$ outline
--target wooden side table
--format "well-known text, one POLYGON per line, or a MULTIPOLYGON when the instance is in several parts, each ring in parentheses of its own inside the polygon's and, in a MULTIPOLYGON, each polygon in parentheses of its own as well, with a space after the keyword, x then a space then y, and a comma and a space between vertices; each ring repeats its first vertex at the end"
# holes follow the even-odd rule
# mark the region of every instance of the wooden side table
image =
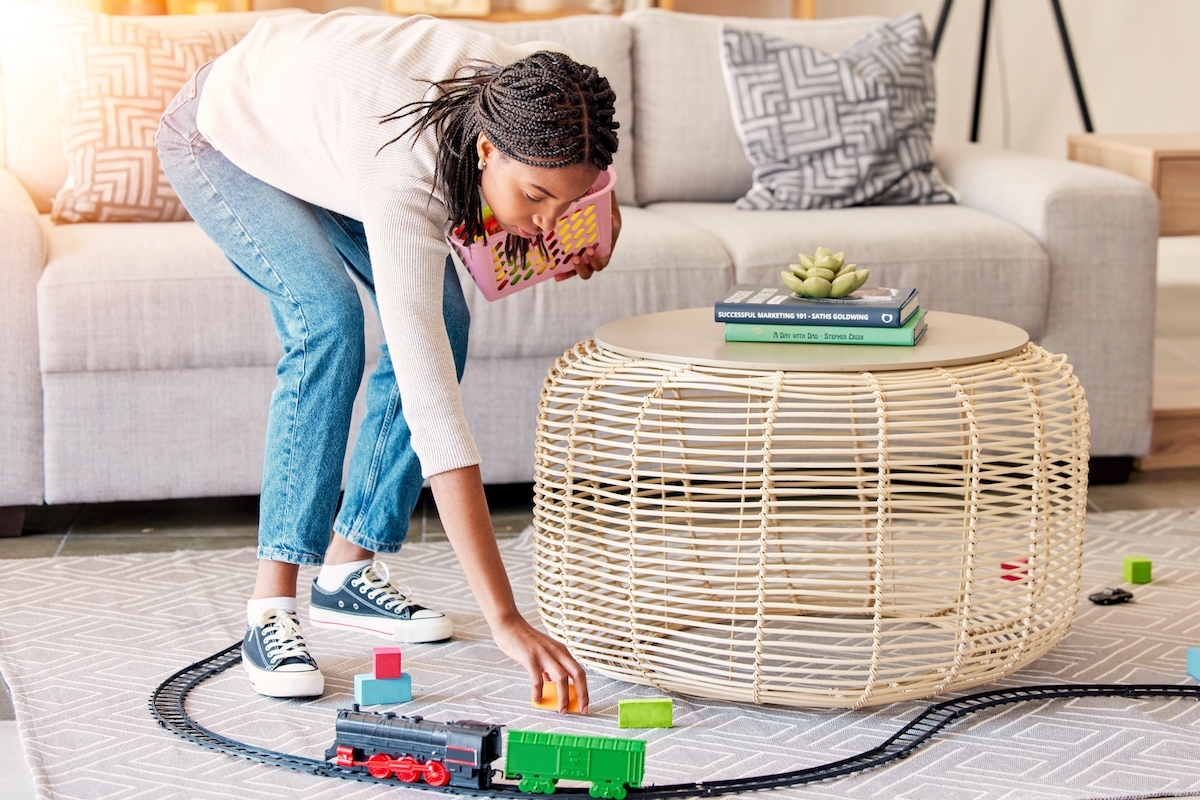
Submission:
MULTIPOLYGON (((1069 159, 1119 171, 1141 180, 1153 188, 1160 200, 1160 236, 1200 235, 1200 134, 1096 135, 1096 134, 1069 135, 1069 159)), ((1150 453, 1138 461, 1138 468, 1143 471, 1200 466, 1200 379, 1195 376, 1177 377, 1159 375, 1154 380, 1154 424, 1150 453)))
POLYGON ((1160 200, 1160 236, 1200 235, 1200 134, 1168 134, 1116 135, 1080 134, 1068 136, 1068 159, 1115 170, 1139 179, 1153 188, 1160 200))

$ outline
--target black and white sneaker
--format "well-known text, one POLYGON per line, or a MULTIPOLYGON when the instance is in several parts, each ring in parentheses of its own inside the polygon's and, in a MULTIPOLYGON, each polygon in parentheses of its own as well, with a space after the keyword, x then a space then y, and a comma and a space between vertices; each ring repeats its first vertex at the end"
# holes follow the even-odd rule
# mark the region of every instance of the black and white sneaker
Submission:
POLYGON ((420 643, 449 639, 453 632, 452 622, 443 614, 413 603, 408 589, 391 583, 387 566, 382 561, 376 561, 349 575, 338 590, 327 592, 314 580, 311 595, 310 620, 313 625, 355 629, 401 643, 420 643))
POLYGON ((255 692, 272 697, 309 697, 322 695, 324 685, 323 675, 309 652, 295 612, 278 609, 270 609, 264 612, 258 624, 248 629, 243 641, 242 651, 243 663, 255 692))

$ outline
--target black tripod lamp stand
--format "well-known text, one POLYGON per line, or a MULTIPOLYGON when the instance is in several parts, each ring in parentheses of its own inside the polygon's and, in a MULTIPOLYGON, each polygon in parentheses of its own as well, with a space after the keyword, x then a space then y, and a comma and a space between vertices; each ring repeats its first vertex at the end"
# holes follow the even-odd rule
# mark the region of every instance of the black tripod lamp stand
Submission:
MULTIPOLYGON (((1094 131, 1074 55, 1061 5, 1059 0, 1050 0, 1055 17, 1085 131, 1089 133, 1094 131)), ((983 0, 983 14, 974 97, 970 142, 977 142, 981 112, 982 94, 984 80, 989 29, 992 6, 992 0, 983 0)), ((951 8, 953 0, 944 0, 939 17, 932 43, 932 55, 936 58, 951 8)))

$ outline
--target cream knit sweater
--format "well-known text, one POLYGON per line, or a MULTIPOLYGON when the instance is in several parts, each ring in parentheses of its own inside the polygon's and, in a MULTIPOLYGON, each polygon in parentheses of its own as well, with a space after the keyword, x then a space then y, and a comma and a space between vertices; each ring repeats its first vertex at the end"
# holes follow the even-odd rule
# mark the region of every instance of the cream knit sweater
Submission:
POLYGON ((441 192, 432 183, 437 144, 431 132, 412 145, 411 137, 376 152, 402 129, 401 123, 379 124, 379 117, 428 94, 428 81, 450 77, 472 60, 510 64, 545 44, 512 47, 454 24, 421 16, 402 18, 337 11, 323 16, 295 15, 262 18, 242 41, 217 59, 205 84, 198 113, 198 129, 212 145, 243 171, 302 200, 364 222, 380 314, 414 447, 426 476, 480 462, 479 455, 467 425, 441 308, 448 218, 441 192))

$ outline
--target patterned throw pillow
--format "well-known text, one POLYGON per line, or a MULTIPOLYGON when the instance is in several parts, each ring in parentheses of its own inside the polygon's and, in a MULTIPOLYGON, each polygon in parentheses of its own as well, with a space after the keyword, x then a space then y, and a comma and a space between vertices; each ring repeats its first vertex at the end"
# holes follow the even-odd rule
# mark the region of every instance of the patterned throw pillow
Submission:
POLYGON ((117 17, 63 8, 56 19, 56 62, 63 99, 63 141, 69 168, 68 179, 54 199, 51 215, 54 222, 123 221, 178 221, 190 218, 161 171, 154 143, 161 113, 186 80, 200 67, 236 43, 239 36, 229 32, 199 29, 185 36, 169 38, 149 28, 117 17))
POLYGON ((913 12, 870 32, 837 55, 763 34, 722 27, 722 62, 736 128, 753 169, 754 186, 736 206, 743 209, 811 209, 883 204, 955 203, 955 193, 943 180, 932 161, 931 142, 935 113, 935 95, 930 46, 919 14, 913 12))

